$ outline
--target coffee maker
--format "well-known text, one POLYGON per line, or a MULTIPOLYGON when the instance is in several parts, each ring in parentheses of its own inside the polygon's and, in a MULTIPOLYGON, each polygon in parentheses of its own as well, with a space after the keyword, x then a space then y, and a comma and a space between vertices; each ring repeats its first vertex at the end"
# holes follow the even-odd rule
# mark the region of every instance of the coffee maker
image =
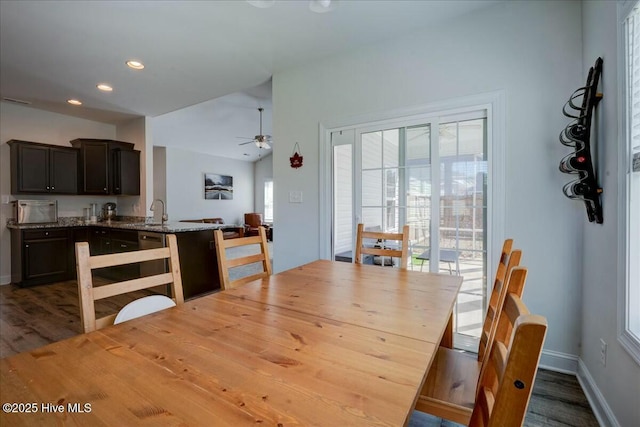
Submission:
POLYGON ((107 203, 103 205, 103 219, 106 221, 115 220, 117 215, 116 207, 116 203, 110 202, 107 203))

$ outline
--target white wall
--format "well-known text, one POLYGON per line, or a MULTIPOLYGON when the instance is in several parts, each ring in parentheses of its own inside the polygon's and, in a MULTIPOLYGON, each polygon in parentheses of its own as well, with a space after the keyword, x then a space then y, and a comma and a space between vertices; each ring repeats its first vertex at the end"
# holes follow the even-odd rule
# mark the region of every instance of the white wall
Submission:
POLYGON ((153 147, 153 199, 160 199, 164 201, 166 200, 166 151, 166 147, 153 147))
POLYGON ((254 163, 254 189, 255 187, 254 196, 254 212, 264 213, 264 185, 265 181, 273 179, 273 159, 272 154, 267 155, 254 163))
POLYGON ((275 215, 278 225, 278 243, 274 248, 274 270, 279 271, 319 258, 319 122, 337 122, 360 114, 392 110, 503 89, 506 97, 506 190, 505 235, 514 238, 516 247, 523 250, 523 262, 531 270, 523 298, 531 310, 548 317, 549 329, 545 349, 553 351, 550 363, 576 365, 580 348, 582 223, 584 215, 582 206, 563 197, 561 189, 568 177, 558 172, 558 162, 567 149, 558 142, 558 134, 568 121, 562 114, 562 106, 573 90, 582 84, 581 3, 577 2, 507 2, 403 38, 276 73, 273 78, 274 140, 281 142, 274 146, 275 215), (304 167, 297 169, 289 168, 289 157, 294 141, 299 141, 304 157, 304 167), (303 190, 303 204, 289 204, 287 194, 293 190, 303 190))
MULTIPOLYGON (((58 199, 58 210, 59 216, 82 216, 83 208, 94 202, 100 205, 110 201, 116 202, 116 197, 94 196, 58 196, 34 195, 10 196, 10 151, 6 141, 16 139, 70 147, 69 141, 78 138, 98 138, 113 139, 116 135, 116 128, 112 125, 100 123, 4 102, 0 102, 0 194, 4 197, 8 195, 12 201, 17 198, 38 199, 58 199)), ((0 284, 6 284, 10 282, 11 269, 10 256, 10 234, 6 226, 7 219, 14 217, 12 205, 0 204, 0 284)))
MULTIPOLYGON (((594 125, 598 131, 596 138, 600 160, 599 177, 600 184, 603 188, 603 225, 587 222, 585 213, 580 220, 584 233, 583 252, 584 256, 583 273, 582 326, 580 359, 585 372, 579 372, 586 387, 595 387, 595 394, 601 393, 609 406, 602 409, 605 414, 610 409, 621 426, 637 427, 640 423, 640 368, 618 342, 617 324, 618 314, 617 300, 618 262, 617 253, 618 243, 618 171, 617 158, 621 135, 618 135, 619 106, 618 89, 619 59, 617 53, 617 2, 597 1, 588 1, 583 3, 583 77, 586 81, 587 71, 599 56, 604 59, 601 89, 604 95, 594 115, 594 125), (600 362, 600 338, 607 342, 607 361, 604 367, 600 362)), ((604 425, 615 424, 610 420, 605 420, 604 425)))
POLYGON ((153 167, 153 160, 152 145, 147 143, 148 138, 147 131, 147 125, 148 119, 143 117, 116 125, 116 139, 127 142, 134 143, 134 149, 141 151, 140 158, 140 196, 119 196, 117 205, 118 207, 118 215, 139 216, 147 216, 146 206, 150 206, 150 202, 146 203, 150 199, 153 187, 152 177, 153 167))
POLYGON ((216 217, 222 217, 226 223, 243 224, 243 213, 252 211, 254 207, 254 182, 253 163, 208 155, 200 153, 172 148, 166 148, 166 205, 170 221, 216 217), (234 195, 232 200, 204 200, 204 173, 213 173, 233 176, 234 195))

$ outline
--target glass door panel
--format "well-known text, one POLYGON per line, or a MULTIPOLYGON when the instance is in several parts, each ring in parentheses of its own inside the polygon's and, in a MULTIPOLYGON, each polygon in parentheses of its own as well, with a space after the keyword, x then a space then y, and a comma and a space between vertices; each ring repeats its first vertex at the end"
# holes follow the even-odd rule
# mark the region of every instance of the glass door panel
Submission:
POLYGON ((352 144, 346 144, 344 145, 336 145, 333 149, 333 160, 334 180, 333 184, 334 192, 334 209, 333 228, 334 232, 333 243, 334 259, 346 261, 350 261, 351 253, 353 246, 353 163, 353 149, 352 144))
POLYGON ((377 230, 386 232, 399 230, 404 223, 405 219, 400 217, 398 212, 402 205, 400 171, 400 152, 399 129, 392 129, 381 131, 361 133, 361 182, 359 196, 361 211, 360 222, 364 223, 367 230, 377 230))
MULTIPOLYGON (((406 128, 405 132, 406 138, 405 152, 406 210, 406 223, 410 226, 411 258, 411 268, 423 270, 425 261, 416 258, 430 247, 431 231, 431 200, 432 194, 431 140, 430 125, 421 125, 406 128)), ((428 264, 425 271, 429 270, 428 264)))
POLYGON ((440 252, 440 269, 464 275, 465 279, 458 297, 454 315, 454 326, 459 338, 465 340, 461 335, 478 337, 482 327, 485 310, 487 268, 486 263, 486 196, 486 176, 487 172, 486 143, 486 118, 471 120, 442 123, 439 128, 440 203, 440 216, 438 236, 440 252))

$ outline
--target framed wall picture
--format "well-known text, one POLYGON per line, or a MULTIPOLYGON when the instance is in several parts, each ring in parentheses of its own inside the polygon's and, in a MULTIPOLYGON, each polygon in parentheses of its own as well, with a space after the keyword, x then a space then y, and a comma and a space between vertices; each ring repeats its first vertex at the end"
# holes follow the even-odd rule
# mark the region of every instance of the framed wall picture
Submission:
POLYGON ((207 200, 233 200, 233 176, 222 175, 213 173, 204 173, 204 198, 207 200))

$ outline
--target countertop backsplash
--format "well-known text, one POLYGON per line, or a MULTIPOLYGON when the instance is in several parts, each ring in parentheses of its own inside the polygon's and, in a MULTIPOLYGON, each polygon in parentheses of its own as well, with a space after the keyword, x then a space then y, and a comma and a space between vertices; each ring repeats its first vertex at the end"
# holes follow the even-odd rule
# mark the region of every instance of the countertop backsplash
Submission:
POLYGON ((58 217, 67 218, 71 218, 76 217, 83 218, 85 208, 90 208, 92 203, 97 204, 98 212, 99 217, 102 213, 103 205, 109 202, 116 203, 117 207, 118 217, 128 218, 130 217, 137 221, 144 221, 144 216, 138 216, 134 215, 138 209, 139 197, 132 196, 128 197, 122 196, 118 197, 112 196, 62 195, 12 195, 8 205, 3 205, 6 209, 7 218, 15 219, 15 211, 12 202, 16 200, 57 200, 58 204, 58 217))

